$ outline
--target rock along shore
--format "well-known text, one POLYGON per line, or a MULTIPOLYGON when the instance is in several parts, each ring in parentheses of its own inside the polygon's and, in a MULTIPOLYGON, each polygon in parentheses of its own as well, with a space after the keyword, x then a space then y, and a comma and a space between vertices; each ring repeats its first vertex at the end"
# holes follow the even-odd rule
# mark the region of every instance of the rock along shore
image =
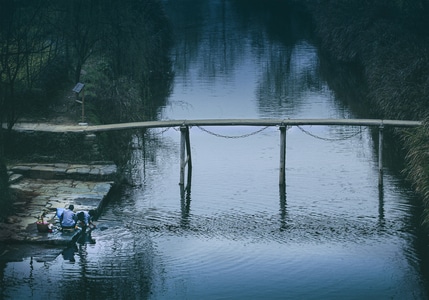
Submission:
POLYGON ((56 214, 57 208, 66 208, 73 203, 75 212, 83 210, 88 211, 92 209, 96 210, 98 215, 102 206, 114 184, 117 171, 116 165, 112 163, 105 163, 85 165, 77 164, 65 164, 21 164, 8 167, 11 189, 17 196, 13 206, 13 213, 7 218, 5 223, 0 223, 0 242, 10 243, 17 242, 33 243, 68 244, 76 233, 60 231, 59 220, 56 214), (41 220, 43 215, 43 221, 52 225, 52 232, 40 232, 36 223, 41 220))

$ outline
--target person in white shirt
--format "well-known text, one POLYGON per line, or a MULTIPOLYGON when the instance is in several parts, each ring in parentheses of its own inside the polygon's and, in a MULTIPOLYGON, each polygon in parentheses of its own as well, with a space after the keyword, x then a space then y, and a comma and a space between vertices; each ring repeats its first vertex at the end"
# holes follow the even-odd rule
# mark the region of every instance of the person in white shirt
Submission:
POLYGON ((71 229, 75 227, 76 223, 76 215, 74 211, 74 205, 70 204, 68 208, 64 210, 60 217, 60 223, 62 228, 65 229, 71 229))

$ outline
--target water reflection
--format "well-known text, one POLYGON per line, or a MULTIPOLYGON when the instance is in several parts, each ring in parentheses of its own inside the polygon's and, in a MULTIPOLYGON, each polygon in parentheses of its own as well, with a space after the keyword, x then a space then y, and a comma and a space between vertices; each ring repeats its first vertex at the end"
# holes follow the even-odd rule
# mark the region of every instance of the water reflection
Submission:
POLYGON ((285 184, 281 185, 283 184, 279 185, 280 205, 280 230, 284 230, 287 229, 287 216, 288 218, 287 211, 286 192, 286 186, 285 184))
POLYGON ((75 257, 74 257, 77 252, 78 252, 78 248, 76 244, 74 243, 73 243, 63 250, 62 253, 61 253, 64 260, 67 260, 71 262, 75 262, 75 257))
POLYGON ((379 226, 381 230, 384 227, 385 221, 384 201, 384 188, 383 186, 379 186, 379 217, 378 215, 379 222, 379 226))
MULTIPOLYGON (((291 157, 285 155, 287 168, 285 178, 291 173, 292 180, 295 180, 296 172, 293 166, 294 164, 303 169, 316 167, 317 172, 322 171, 319 169, 320 160, 326 160, 326 165, 320 166, 324 172, 333 173, 323 179, 324 183, 319 188, 322 194, 326 187, 331 185, 333 189, 337 189, 336 184, 345 194, 359 188, 360 182, 348 183, 347 177, 355 176, 360 177, 359 172, 366 172, 361 166, 357 167, 353 161, 347 161, 340 157, 348 154, 343 153, 342 147, 348 148, 351 146, 350 150, 345 151, 354 151, 358 148, 361 164, 366 158, 367 154, 362 144, 367 141, 368 133, 368 128, 363 128, 359 126, 350 127, 346 126, 289 126, 291 143, 288 142, 289 147, 296 147, 295 143, 303 143, 302 139, 296 140, 296 134, 300 132, 308 137, 309 145, 315 145, 314 140, 318 140, 318 146, 313 149, 309 149, 299 157, 299 161, 296 165, 297 156, 293 152, 291 157), (325 148, 336 149, 331 153, 319 154, 317 149, 321 150, 325 148), (314 157, 318 164, 310 161, 309 157, 314 157), (352 185, 344 189, 344 185, 352 185), (350 172, 357 172, 357 174, 353 174, 350 172), (330 143, 330 147, 325 145, 330 143)), ((384 224, 385 213, 384 202, 384 191, 383 187, 372 181, 372 176, 379 175, 376 173, 368 177, 368 182, 362 186, 366 188, 374 189, 378 186, 378 207, 375 201, 371 205, 371 211, 365 210, 372 215, 377 216, 380 226, 384 224)), ((182 216, 182 224, 189 224, 190 213, 191 209, 191 189, 179 183, 179 190, 180 204, 182 216)), ((228 131, 229 135, 217 133, 213 129, 208 130, 203 128, 202 132, 214 137, 216 139, 223 139, 227 141, 220 142, 227 148, 228 140, 240 137, 249 137, 255 135, 253 133, 262 134, 268 127, 257 130, 250 134, 238 135, 230 134, 236 128, 219 128, 216 130, 221 130, 228 131)), ((211 153, 205 159, 197 161, 196 168, 202 167, 209 169, 213 167, 209 161, 215 155, 220 162, 224 160, 226 156, 244 156, 244 151, 237 150, 237 152, 226 150, 226 152, 222 151, 211 153)), ((286 209, 286 202, 287 186, 293 190, 294 186, 290 182, 285 180, 279 184, 279 200, 282 225, 284 226, 288 212, 286 209)), ((258 144, 266 144, 277 138, 269 134, 265 134, 259 139, 260 141, 253 144, 249 141, 243 142, 242 148, 256 148, 258 144)), ((189 143, 189 148, 199 151, 202 144, 207 144, 209 149, 214 144, 221 144, 214 142, 207 143, 201 136, 196 134, 197 138, 195 138, 193 144, 189 143)), ((341 195, 332 196, 328 195, 322 201, 329 207, 336 203, 340 203, 344 200, 337 200, 341 195), (336 200, 334 204, 329 201, 331 197, 336 200)), ((321 181, 317 174, 314 179, 312 174, 303 174, 305 181, 312 181, 319 186, 321 181)), ((205 174, 206 178, 197 178, 202 174, 197 172, 195 181, 200 182, 206 182, 207 179, 217 177, 218 174, 205 174)), ((261 154, 256 151, 255 153, 246 155, 245 163, 248 160, 254 162, 261 154)), ((317 190, 316 185, 312 189, 305 192, 314 194, 311 195, 316 198, 322 198, 321 194, 316 196, 317 190)), ((354 211, 358 206, 351 203, 350 208, 347 214, 354 218, 354 211)), ((230 169, 238 168, 236 169, 244 168, 239 163, 228 165, 230 169)), ((278 172, 278 168, 274 168, 266 171, 272 179, 273 171, 278 172)), ((226 184, 226 180, 220 175, 219 185, 222 186, 226 184)), ((194 188, 201 190, 205 186, 194 185, 194 188)), ((269 150, 275 152, 279 151, 278 146, 269 150)), ((189 173, 188 181, 192 182, 192 173, 189 173)), ((183 144, 183 133, 182 131, 180 144, 183 144)), ((356 201, 365 202, 357 196, 356 201)), ((265 176, 268 174, 262 173, 258 173, 259 176, 265 176)), ((309 193, 302 196, 311 198, 309 193)), ((267 181, 261 181, 257 184, 262 184, 267 181)), ((271 156, 270 161, 276 161, 271 156)), ((273 185, 275 181, 273 181, 268 184, 273 185)), ((372 168, 375 173, 377 168, 372 168)), ((373 159, 377 159, 375 153, 373 159)), ((278 165, 278 160, 274 165, 278 165)), ((303 207, 298 207, 299 211, 303 207)), ((333 212, 337 209, 333 207, 333 212)), ((303 184, 299 181, 298 185, 303 184)), ((272 129, 272 133, 276 130, 272 129)), ((240 128, 237 131, 244 129, 240 128)))
MULTIPOLYGON (((180 195, 180 204, 181 218, 180 223, 182 228, 186 230, 191 228, 190 224, 192 216, 191 215, 191 189, 184 189, 182 185, 179 185, 180 195)), ((281 231, 293 228, 287 223, 291 221, 294 222, 294 220, 289 219, 289 212, 287 208, 287 197, 286 184, 279 184, 279 227, 281 231)), ((374 224, 376 229, 382 231, 386 225, 385 215, 384 200, 384 186, 378 186, 378 220, 377 224, 374 224)), ((296 213, 292 210, 291 214, 293 215, 296 213)), ((195 221, 194 224, 195 227, 195 221)))
POLYGON ((261 116, 265 117, 272 116, 272 111, 277 110, 277 114, 273 117, 282 117, 286 115, 296 115, 305 103, 305 98, 309 93, 321 91, 324 86, 318 75, 318 60, 316 48, 305 41, 289 47, 279 45, 271 52, 270 57, 264 69, 256 91, 257 98, 259 103, 261 116))
MULTIPOLYGON (((230 82, 239 81, 242 86, 241 92, 246 89, 247 81, 252 78, 237 78, 237 66, 244 65, 249 65, 249 72, 254 72, 255 61, 247 61, 248 57, 241 55, 250 49, 261 69, 257 85, 254 90, 262 117, 278 117, 291 116, 303 105, 300 94, 304 97, 308 91, 317 90, 324 88, 318 76, 317 50, 302 37, 310 36, 311 29, 308 25, 308 17, 298 9, 288 3, 273 5, 277 5, 275 12, 282 11, 281 16, 276 14, 268 13, 267 8, 270 4, 261 6, 257 3, 233 1, 177 1, 173 3, 169 2, 168 8, 175 24, 176 43, 174 52, 175 70, 178 79, 186 85, 194 85, 196 81, 203 80, 209 89, 218 89, 215 81, 222 81, 226 86, 230 82), (273 110, 277 110, 277 116, 272 115, 273 110), (272 38, 268 44, 266 40, 272 38), (267 27, 266 24, 275 24, 267 27)), ((229 96, 228 101, 237 101, 236 97, 229 96)))
POLYGON ((227 1, 209 1, 188 0, 184 1, 168 1, 167 8, 172 21, 175 25, 174 27, 175 45, 173 54, 174 66, 174 71, 186 80, 191 69, 197 63, 199 67, 195 71, 198 77, 212 79, 226 77, 231 75, 235 65, 239 62, 240 54, 243 50, 243 46, 240 42, 243 38, 242 33, 231 29, 231 23, 235 22, 230 10, 226 10, 227 1), (204 64, 200 64, 199 61, 204 61, 204 64))
POLYGON ((185 189, 182 184, 181 186, 180 184, 180 189, 181 209, 181 226, 184 228, 188 228, 190 223, 190 215, 191 195, 191 190, 189 185, 187 189, 185 189))

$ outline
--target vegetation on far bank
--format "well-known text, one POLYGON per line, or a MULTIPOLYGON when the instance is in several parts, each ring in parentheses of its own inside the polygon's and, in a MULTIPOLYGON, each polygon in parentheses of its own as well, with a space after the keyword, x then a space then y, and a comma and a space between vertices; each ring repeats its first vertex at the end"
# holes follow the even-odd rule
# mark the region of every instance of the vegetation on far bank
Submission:
POLYGON ((426 125, 414 130, 398 130, 394 133, 402 142, 403 149, 406 154, 404 172, 407 178, 422 198, 426 214, 425 223, 429 223, 429 87, 429 17, 429 1, 399 0, 395 1, 381 0, 372 1, 344 0, 309 1, 304 2, 313 17, 316 35, 322 50, 329 58, 339 64, 355 66, 366 87, 361 94, 365 106, 370 106, 372 117, 390 119, 423 120, 426 125))

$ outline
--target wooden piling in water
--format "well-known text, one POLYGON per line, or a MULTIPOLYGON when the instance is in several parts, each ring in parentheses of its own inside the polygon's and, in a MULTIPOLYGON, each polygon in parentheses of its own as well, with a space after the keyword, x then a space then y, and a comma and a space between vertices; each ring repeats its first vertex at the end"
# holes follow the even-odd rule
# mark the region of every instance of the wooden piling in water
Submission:
POLYGON ((191 149, 190 138, 189 127, 187 126, 186 125, 185 140, 187 156, 187 167, 188 165, 187 179, 186 190, 190 191, 191 184, 192 178, 192 160, 191 149))
POLYGON ((280 156, 279 181, 279 185, 285 185, 285 178, 286 170, 285 172, 286 164, 286 126, 282 125, 279 127, 280 133, 280 156))
POLYGON ((378 148, 379 146, 378 161, 379 179, 378 183, 379 187, 383 186, 383 131, 384 127, 382 123, 379 127, 379 143, 378 148))
POLYGON ((183 186, 184 185, 185 171, 185 165, 186 167, 185 158, 186 150, 185 146, 186 134, 186 128, 187 127, 183 126, 181 127, 180 128, 181 135, 180 150, 180 177, 179 184, 183 186))
POLYGON ((190 143, 189 126, 181 126, 180 129, 181 134, 180 153, 180 179, 179 184, 182 186, 183 190, 190 189, 191 179, 192 168, 191 149, 190 143), (185 175, 186 165, 188 170, 187 183, 185 187, 185 175))

